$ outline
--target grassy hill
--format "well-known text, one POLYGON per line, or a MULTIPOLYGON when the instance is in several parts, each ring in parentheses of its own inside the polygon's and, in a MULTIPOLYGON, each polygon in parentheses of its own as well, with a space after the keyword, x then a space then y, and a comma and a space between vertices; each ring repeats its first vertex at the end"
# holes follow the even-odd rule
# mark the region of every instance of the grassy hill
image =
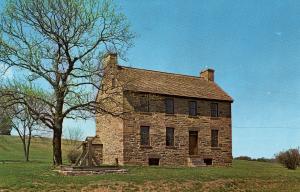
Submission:
MULTIPOLYGON (((0 162, 7 161, 9 162, 14 161, 20 161, 18 162, 24 161, 24 157, 23 148, 20 138, 17 136, 0 136, 0 162)), ((52 142, 50 138, 40 138, 36 137, 38 138, 32 138, 30 152, 30 160, 34 161, 35 162, 44 162, 51 163, 52 159, 52 142)), ((71 144, 67 140, 63 140, 62 150, 63 150, 64 159, 66 160, 65 156, 66 152, 70 147, 71 149, 71 144)), ((80 145, 80 143, 77 144, 80 145)))
MULTIPOLYGON (((0 136, 0 192, 5 191, 211 191, 215 192, 228 191, 248 192, 257 191, 300 191, 300 169, 293 171, 284 168, 278 164, 272 163, 266 163, 251 161, 234 161, 233 166, 228 168, 224 167, 185 168, 165 167, 144 167, 132 166, 128 167, 129 173, 121 175, 116 174, 85 176, 61 176, 52 170, 51 159, 52 149, 51 140, 36 138, 33 141, 31 157, 32 162, 27 163, 23 162, 23 153, 21 143, 17 137, 7 137, 0 136), (19 162, 11 162, 1 163, 1 160, 16 160, 19 162)), ((71 146, 64 140, 63 150, 65 151, 71 146)))

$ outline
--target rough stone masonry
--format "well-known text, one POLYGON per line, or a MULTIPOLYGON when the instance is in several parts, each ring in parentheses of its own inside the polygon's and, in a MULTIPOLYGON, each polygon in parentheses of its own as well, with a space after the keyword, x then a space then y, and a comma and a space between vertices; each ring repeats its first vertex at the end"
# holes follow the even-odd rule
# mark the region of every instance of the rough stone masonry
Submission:
POLYGON ((232 162, 232 136, 231 105, 234 100, 214 82, 214 70, 210 69, 206 69, 200 73, 199 77, 126 67, 117 65, 117 54, 107 54, 105 61, 105 73, 102 83, 102 90, 99 92, 98 99, 109 98, 105 104, 108 110, 110 109, 114 112, 119 112, 119 116, 108 113, 102 113, 97 115, 96 122, 97 127, 95 142, 102 145, 98 152, 100 158, 103 164, 110 164, 157 165, 180 166, 229 166, 232 162))

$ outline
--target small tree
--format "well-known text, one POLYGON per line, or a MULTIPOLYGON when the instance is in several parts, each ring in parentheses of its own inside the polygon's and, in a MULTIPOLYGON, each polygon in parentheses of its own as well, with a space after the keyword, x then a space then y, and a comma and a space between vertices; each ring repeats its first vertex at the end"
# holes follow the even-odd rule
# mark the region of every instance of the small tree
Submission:
POLYGON ((81 152, 79 141, 83 140, 83 132, 79 127, 75 127, 71 128, 69 127, 65 130, 67 131, 64 137, 69 140, 67 140, 71 147, 67 152, 67 159, 68 159, 70 163, 74 164, 79 157, 82 151, 81 152))
POLYGON ((73 164, 76 163, 77 160, 81 154, 81 150, 78 149, 74 147, 75 148, 70 149, 67 153, 67 158, 69 162, 73 164))
POLYGON ((20 139, 21 139, 23 146, 25 161, 29 161, 29 155, 31 140, 32 136, 32 132, 35 126, 35 122, 28 113, 28 111, 23 109, 16 114, 15 115, 13 119, 13 125, 14 131, 15 129, 18 134, 20 139))
MULTIPOLYGON (((15 104, 12 108, 12 117, 12 126, 14 130, 18 133, 19 138, 20 138, 23 145, 23 146, 25 161, 29 161, 30 147, 31 143, 31 139, 34 131, 42 130, 39 124, 39 120, 38 119, 34 119, 32 115, 26 106, 19 104, 15 104)), ((35 102, 35 106, 39 103, 35 102)), ((40 107, 40 112, 41 110, 41 105, 40 107)), ((38 107, 35 108, 38 109, 38 107)))
POLYGON ((279 152, 279 153, 275 155, 277 161, 286 167, 286 168, 295 170, 300 164, 300 155, 299 148, 295 149, 290 149, 286 151, 279 152))

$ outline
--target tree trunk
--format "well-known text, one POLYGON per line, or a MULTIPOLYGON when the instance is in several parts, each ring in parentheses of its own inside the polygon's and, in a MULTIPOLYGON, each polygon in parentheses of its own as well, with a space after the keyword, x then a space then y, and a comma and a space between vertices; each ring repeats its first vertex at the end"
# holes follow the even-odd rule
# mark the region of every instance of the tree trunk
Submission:
POLYGON ((31 130, 28 132, 30 132, 28 138, 27 145, 26 156, 26 160, 28 163, 29 159, 30 147, 31 142, 31 138, 32 134, 31 136, 31 130))
POLYGON ((26 136, 22 136, 21 139, 22 139, 23 149, 24 153, 25 161, 29 161, 27 159, 27 154, 26 141, 26 136))
POLYGON ((58 126, 54 129, 53 130, 53 164, 56 166, 62 165, 62 154, 61 145, 62 129, 62 122, 60 125, 56 125, 58 126))

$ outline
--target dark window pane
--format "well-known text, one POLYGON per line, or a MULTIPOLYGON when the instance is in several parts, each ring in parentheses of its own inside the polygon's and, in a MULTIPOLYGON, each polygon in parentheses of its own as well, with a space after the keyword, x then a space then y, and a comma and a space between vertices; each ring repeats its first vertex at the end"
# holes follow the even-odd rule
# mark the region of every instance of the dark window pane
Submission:
POLYGON ((112 78, 112 87, 115 88, 116 86, 116 79, 114 78, 112 78))
POLYGON ((216 103, 211 103, 211 117, 218 117, 218 104, 216 103))
POLYGON ((211 130, 211 146, 214 147, 218 147, 218 130, 211 130))
POLYGON ((212 165, 212 159, 210 158, 206 158, 205 160, 204 158, 204 163, 207 165, 212 165))
POLYGON ((153 165, 159 165, 159 158, 149 158, 148 162, 150 166, 153 165))
POLYGON ((140 131, 141 139, 140 143, 141 141, 141 145, 144 145, 148 146, 150 145, 149 130, 149 126, 141 126, 140 131))
POLYGON ((145 112, 149 112, 149 95, 147 94, 143 95, 141 95, 140 100, 140 111, 145 112))
POLYGON ((166 106, 164 107, 166 108, 165 112, 168 114, 174 114, 174 102, 173 98, 166 98, 165 103, 166 106))
POLYGON ((192 116, 196 116, 197 114, 197 102, 195 101, 190 101, 189 104, 189 115, 192 116))
POLYGON ((167 127, 166 130, 166 146, 174 146, 174 128, 167 127))

